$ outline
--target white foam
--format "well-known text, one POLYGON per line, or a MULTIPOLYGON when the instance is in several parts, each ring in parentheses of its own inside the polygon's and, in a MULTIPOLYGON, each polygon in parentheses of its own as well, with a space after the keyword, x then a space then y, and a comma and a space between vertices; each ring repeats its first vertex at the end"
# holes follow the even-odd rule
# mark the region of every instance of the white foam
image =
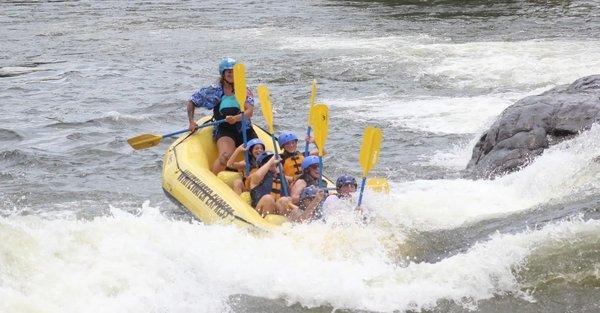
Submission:
POLYGON ((119 122, 119 120, 130 121, 138 121, 147 120, 153 116, 152 114, 129 114, 123 113, 116 111, 109 111, 105 113, 103 113, 103 117, 107 118, 116 122, 119 122))
POLYGON ((473 136, 470 140, 455 144, 444 150, 438 150, 433 155, 426 158, 422 163, 428 165, 438 166, 458 170, 462 170, 466 167, 472 155, 474 145, 478 142, 479 136, 473 136))
POLYGON ((580 77, 595 74, 600 66, 600 41, 535 40, 504 42, 478 42, 456 43, 443 39, 426 36, 396 36, 369 38, 352 38, 339 35, 331 35, 324 37, 290 37, 283 40, 280 45, 280 49, 301 50, 334 50, 339 57, 334 60, 340 66, 351 66, 357 59, 378 69, 383 64, 394 64, 401 67, 418 80, 433 77, 435 82, 444 86, 461 89, 521 90, 526 91, 530 89, 552 86, 571 82, 580 77), (345 61, 340 64, 340 58, 345 61))
POLYGON ((385 95, 381 95, 356 99, 330 99, 325 102, 334 107, 350 107, 354 109, 343 111, 358 120, 378 120, 382 123, 386 122, 398 127, 443 134, 467 134, 476 132, 486 125, 505 108, 512 104, 517 96, 513 94, 499 95, 501 94, 472 97, 432 97, 412 99, 395 99, 385 95))
POLYGON ((0 312, 187 312, 200 310, 204 312, 226 312, 231 310, 227 301, 231 295, 243 294, 270 299, 286 299, 290 304, 298 302, 307 307, 330 305, 337 308, 382 311, 434 308, 440 299, 449 299, 470 307, 477 301, 508 291, 519 292, 514 272, 536 247, 575 238, 584 233, 600 234, 600 221, 563 222, 515 235, 494 235, 489 242, 478 244, 465 253, 453 256, 436 263, 408 263, 405 268, 394 264, 392 258, 401 258, 394 249, 404 238, 395 225, 375 224, 365 225, 349 223, 300 225, 292 228, 286 227, 272 234, 253 235, 234 227, 210 226, 167 220, 154 208, 144 205, 141 216, 134 216, 114 209, 111 217, 96 218, 92 221, 62 220, 46 220, 36 216, 15 216, 0 219, 0 312))
POLYGON ((548 149, 528 166, 521 170, 494 180, 469 180, 465 179, 421 180, 398 183, 392 183, 392 195, 367 194, 366 203, 385 218, 398 225, 404 225, 422 230, 452 228, 467 222, 498 215, 529 209, 534 206, 558 200, 565 201, 574 196, 579 197, 596 193, 600 187, 600 164, 594 160, 600 153, 600 126, 595 125, 591 130, 584 132, 577 137, 548 149))
POLYGON ((369 288, 364 298, 369 299, 368 309, 380 311, 391 311, 399 308, 403 310, 410 309, 417 310, 434 308, 440 299, 451 300, 469 309, 475 309, 477 301, 490 298, 495 295, 510 292, 525 299, 531 299, 531 296, 524 294, 520 291, 518 281, 514 274, 524 263, 533 250, 539 247, 567 242, 571 243, 580 236, 590 234, 596 237, 600 235, 600 221, 576 222, 561 222, 547 226, 540 230, 507 235, 496 234, 487 242, 477 244, 464 253, 453 256, 436 263, 410 263, 406 268, 394 268, 378 277, 367 280, 369 288))
POLYGON ((411 48, 417 51, 423 49, 426 54, 431 56, 431 62, 418 62, 424 64, 423 74, 447 78, 447 83, 458 88, 487 88, 496 89, 500 86, 508 86, 520 89, 524 86, 531 86, 540 87, 565 83, 569 83, 580 77, 595 74, 600 66, 600 41, 575 41, 532 40, 512 42, 473 42, 457 44, 438 44, 415 46, 411 48))
POLYGON ((400 48, 411 45, 418 44, 427 44, 440 41, 440 40, 425 34, 417 36, 400 36, 378 37, 367 37, 363 38, 359 37, 346 37, 342 35, 330 35, 326 37, 314 36, 282 36, 279 48, 286 50, 329 50, 333 49, 340 50, 379 50, 388 51, 395 48, 400 48))

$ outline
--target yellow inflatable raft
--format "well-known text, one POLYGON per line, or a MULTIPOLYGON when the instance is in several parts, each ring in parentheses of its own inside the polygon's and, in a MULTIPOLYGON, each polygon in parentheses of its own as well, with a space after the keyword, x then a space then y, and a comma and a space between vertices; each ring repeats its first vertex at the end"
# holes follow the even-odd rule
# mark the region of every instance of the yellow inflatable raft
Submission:
MULTIPOLYGON (((212 136, 213 126, 198 129, 194 134, 181 136, 171 145, 164 155, 162 177, 162 186, 166 194, 176 202, 186 208, 196 217, 206 224, 233 224, 243 227, 252 226, 267 230, 288 221, 286 217, 278 215, 268 215, 264 218, 250 205, 249 196, 246 192, 240 197, 232 189, 232 183, 237 177, 241 177, 240 173, 227 171, 221 172, 218 176, 213 174, 210 169, 217 156, 217 148, 212 136)), ((254 131, 265 144, 266 150, 274 151, 270 134, 265 130, 253 124, 254 131)), ((210 118, 206 117, 198 121, 199 126, 210 118)), ((334 187, 333 183, 327 178, 328 187, 334 187)))

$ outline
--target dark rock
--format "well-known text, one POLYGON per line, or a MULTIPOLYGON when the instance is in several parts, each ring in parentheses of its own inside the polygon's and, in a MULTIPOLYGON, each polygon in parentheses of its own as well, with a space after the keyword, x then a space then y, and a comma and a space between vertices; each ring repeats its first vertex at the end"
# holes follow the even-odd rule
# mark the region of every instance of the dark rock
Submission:
POLYGON ((558 86, 539 95, 523 98, 504 110, 497 120, 481 137, 474 147, 472 157, 467 166, 467 170, 472 176, 490 178, 517 170, 526 165, 550 146, 575 136, 580 132, 590 128, 593 123, 600 121, 600 75, 594 75, 578 79, 570 85, 558 86))

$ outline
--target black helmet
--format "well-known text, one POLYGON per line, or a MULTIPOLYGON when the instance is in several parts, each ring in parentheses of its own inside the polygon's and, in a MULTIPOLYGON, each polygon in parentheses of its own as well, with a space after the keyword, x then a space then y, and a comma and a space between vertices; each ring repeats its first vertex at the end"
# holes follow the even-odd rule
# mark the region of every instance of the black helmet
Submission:
POLYGON ((257 156, 256 161, 259 167, 262 166, 268 162, 270 158, 274 156, 273 152, 269 152, 263 151, 257 156))
POLYGON ((300 195, 299 200, 302 201, 308 198, 314 198, 319 190, 321 189, 316 186, 312 185, 306 187, 301 191, 300 195))
POLYGON ((336 188, 339 189, 343 186, 346 185, 353 185, 356 187, 358 186, 357 183, 356 179, 352 176, 347 174, 342 174, 336 181, 336 188))

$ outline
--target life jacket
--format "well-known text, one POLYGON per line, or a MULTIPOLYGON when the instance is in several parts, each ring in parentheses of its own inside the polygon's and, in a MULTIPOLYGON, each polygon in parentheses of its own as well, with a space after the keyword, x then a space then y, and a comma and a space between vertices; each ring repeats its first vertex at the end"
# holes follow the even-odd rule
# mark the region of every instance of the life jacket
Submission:
POLYGON ((299 177, 302 173, 302 168, 301 166, 304 159, 303 154, 298 151, 291 153, 285 151, 279 156, 281 156, 283 167, 284 175, 292 177, 295 179, 299 177))
POLYGON ((270 194, 277 200, 281 197, 281 181, 279 175, 275 175, 273 172, 269 171, 265 175, 263 181, 258 185, 252 189, 250 191, 251 198, 252 202, 251 203, 253 207, 256 207, 260 199, 265 195, 270 194))
MULTIPOLYGON (((238 115, 241 111, 239 105, 234 95, 229 96, 223 95, 220 102, 213 109, 213 118, 215 121, 224 120, 226 116, 231 115, 238 115)), ((238 122, 232 125, 228 123, 221 123, 218 127, 224 128, 228 128, 232 129, 241 130, 241 122, 238 122)))

